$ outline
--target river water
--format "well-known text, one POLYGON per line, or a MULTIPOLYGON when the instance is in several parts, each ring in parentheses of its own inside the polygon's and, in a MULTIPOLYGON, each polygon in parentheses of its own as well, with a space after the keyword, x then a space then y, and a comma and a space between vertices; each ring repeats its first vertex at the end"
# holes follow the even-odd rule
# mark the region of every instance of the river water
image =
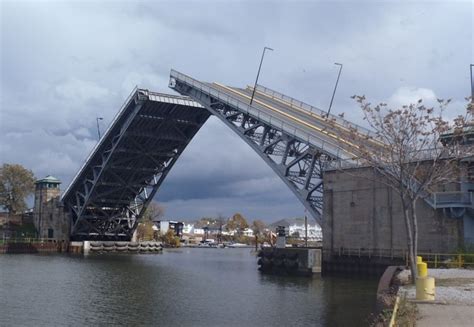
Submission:
POLYGON ((92 255, 87 257, 62 255, 0 255, 0 326, 244 326, 367 326, 367 317, 372 310, 375 299, 376 281, 330 277, 300 278, 262 275, 257 270, 256 258, 249 249, 185 249, 167 250, 161 255, 129 255, 123 254, 92 255))

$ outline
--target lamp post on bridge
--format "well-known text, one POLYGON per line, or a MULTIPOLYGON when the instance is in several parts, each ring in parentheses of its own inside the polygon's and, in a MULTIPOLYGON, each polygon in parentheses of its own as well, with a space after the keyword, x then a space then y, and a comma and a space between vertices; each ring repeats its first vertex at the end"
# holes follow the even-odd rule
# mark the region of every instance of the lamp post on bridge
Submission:
POLYGON ((472 72, 474 64, 470 64, 470 71, 471 87, 471 103, 473 103, 474 105, 474 89, 473 76, 472 72))
POLYGON ((266 49, 267 50, 274 51, 274 49, 270 48, 265 46, 263 50, 261 59, 255 83, 251 98, 250 102, 250 106, 252 105, 254 97, 256 90, 257 85, 260 72, 264 57, 266 49))
POLYGON ((100 131, 99 120, 103 120, 103 117, 96 117, 97 129, 99 141, 100 141, 101 136, 100 131))
POLYGON ((470 114, 471 118, 471 121, 467 123, 470 124, 468 125, 474 126, 474 89, 473 72, 473 68, 474 64, 470 64, 470 71, 471 89, 471 102, 467 110, 467 114, 468 118, 470 114))
POLYGON ((337 63, 333 63, 336 65, 340 66, 338 75, 335 86, 332 96, 330 104, 327 115, 328 117, 333 103, 334 98, 338 84, 338 83, 341 73, 343 66, 343 64, 337 63))

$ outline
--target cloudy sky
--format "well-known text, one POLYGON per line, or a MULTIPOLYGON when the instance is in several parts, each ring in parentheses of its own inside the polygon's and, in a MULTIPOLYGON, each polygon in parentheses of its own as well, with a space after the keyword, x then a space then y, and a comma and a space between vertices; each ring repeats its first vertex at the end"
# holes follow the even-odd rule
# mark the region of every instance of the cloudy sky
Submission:
MULTIPOLYGON (((155 91, 173 93, 168 87, 169 70, 173 68, 204 81, 217 81, 237 87, 253 83, 263 46, 273 47, 275 51, 267 54, 259 83, 324 109, 328 107, 338 68, 333 62, 342 62, 344 67, 333 108, 334 113, 344 112, 349 119, 360 123, 360 112, 349 97, 354 94, 364 94, 374 101, 388 101, 393 104, 407 103, 423 97, 429 102, 438 97, 453 98, 454 104, 448 109, 450 117, 463 112, 463 98, 470 94, 469 64, 473 62, 473 10, 471 1, 222 1, 0 1, 1 26, 0 51, 0 163, 19 163, 32 170, 38 178, 51 174, 63 180, 63 190, 97 141, 96 116, 104 117, 101 127, 103 131, 135 85, 155 91)), ((253 151, 218 120, 212 117, 194 139, 173 169, 155 199, 165 206, 167 217, 191 219, 203 216, 228 215, 239 212, 250 219, 258 218, 270 221, 304 214, 304 207, 253 151)))

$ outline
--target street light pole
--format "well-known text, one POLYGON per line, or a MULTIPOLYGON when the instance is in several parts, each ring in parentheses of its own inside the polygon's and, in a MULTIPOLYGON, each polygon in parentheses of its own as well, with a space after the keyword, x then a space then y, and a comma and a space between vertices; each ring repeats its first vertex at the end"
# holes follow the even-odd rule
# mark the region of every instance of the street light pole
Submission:
POLYGON ((257 85, 260 72, 264 57, 266 49, 267 50, 273 51, 275 49, 270 48, 265 46, 263 50, 263 51, 259 67, 257 74, 257 75, 254 87, 251 98, 250 103, 251 106, 252 104, 256 90, 257 85))
POLYGON ((305 225, 305 247, 308 247, 308 224, 306 210, 305 211, 304 221, 305 225))
POLYGON ((334 98, 338 84, 338 83, 341 73, 343 66, 343 64, 337 63, 333 63, 336 65, 340 66, 339 72, 338 75, 335 86, 332 96, 330 104, 327 115, 328 117, 333 103, 334 98))
POLYGON ((101 135, 100 133, 99 120, 103 120, 103 117, 96 117, 97 129, 99 141, 100 141, 101 135))
POLYGON ((471 103, 474 103, 474 90, 473 75, 472 73, 474 64, 470 64, 470 70, 471 86, 471 103))

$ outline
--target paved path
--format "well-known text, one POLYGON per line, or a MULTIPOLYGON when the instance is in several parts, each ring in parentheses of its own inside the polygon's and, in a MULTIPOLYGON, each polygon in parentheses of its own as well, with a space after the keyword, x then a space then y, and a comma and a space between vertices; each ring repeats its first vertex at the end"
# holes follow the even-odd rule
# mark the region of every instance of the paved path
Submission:
POLYGON ((442 326, 455 327, 460 326, 474 326, 474 306, 470 305, 456 305, 416 304, 419 311, 418 316, 419 319, 416 324, 417 327, 442 326))
MULTIPOLYGON (((435 293, 436 300, 444 304, 416 303, 419 312, 416 326, 426 327, 429 326, 447 326, 449 327, 474 326, 474 270, 460 269, 428 269, 428 275, 434 277, 436 286, 435 293)), ((414 299, 416 291, 414 285, 405 285, 400 290, 402 294, 406 293, 407 299, 414 299)))

